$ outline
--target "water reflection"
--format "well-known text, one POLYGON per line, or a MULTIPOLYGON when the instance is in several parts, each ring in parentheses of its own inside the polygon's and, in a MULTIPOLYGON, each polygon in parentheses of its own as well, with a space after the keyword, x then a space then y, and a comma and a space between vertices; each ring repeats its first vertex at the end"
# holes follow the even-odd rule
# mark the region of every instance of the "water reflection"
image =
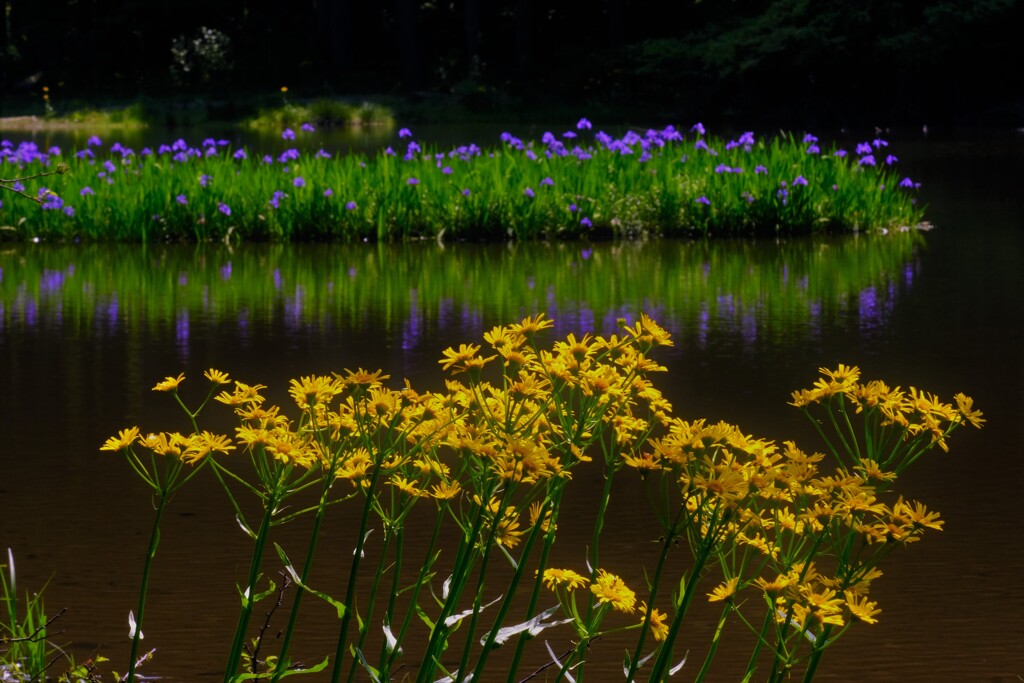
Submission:
POLYGON ((528 244, 500 247, 457 245, 242 246, 58 247, 24 245, 0 252, 0 325, 25 331, 61 328, 69 317, 98 339, 121 333, 146 335, 145 327, 170 325, 181 357, 187 358, 197 318, 217 325, 224 335, 245 337, 253 325, 278 327, 294 338, 330 329, 358 328, 367 315, 381 316, 389 334, 405 352, 421 348, 426 337, 478 335, 485 318, 511 320, 543 310, 556 320, 558 333, 615 331, 619 317, 632 322, 643 310, 662 322, 680 342, 704 350, 716 334, 735 337, 744 348, 785 338, 815 339, 829 320, 851 320, 864 335, 882 329, 899 295, 913 284, 918 236, 907 234, 880 238, 859 237, 770 243, 735 241, 574 245, 528 244))

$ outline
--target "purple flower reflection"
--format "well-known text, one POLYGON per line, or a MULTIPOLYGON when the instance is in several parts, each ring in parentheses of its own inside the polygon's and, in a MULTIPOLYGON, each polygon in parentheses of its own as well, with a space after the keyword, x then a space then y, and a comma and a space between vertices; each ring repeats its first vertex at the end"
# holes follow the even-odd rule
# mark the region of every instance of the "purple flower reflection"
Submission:
POLYGON ((232 273, 232 264, 230 261, 223 265, 220 270, 220 273, 222 280, 230 280, 232 273))
POLYGON ((179 312, 176 317, 175 326, 175 337, 179 352, 183 356, 188 356, 188 347, 190 331, 189 311, 186 309, 179 312))

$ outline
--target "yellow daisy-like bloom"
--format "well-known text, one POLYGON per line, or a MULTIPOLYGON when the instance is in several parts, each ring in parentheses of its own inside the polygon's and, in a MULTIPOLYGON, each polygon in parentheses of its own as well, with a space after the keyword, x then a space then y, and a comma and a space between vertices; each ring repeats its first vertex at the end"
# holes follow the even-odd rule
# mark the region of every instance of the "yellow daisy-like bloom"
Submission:
POLYGON ((110 451, 117 452, 133 444, 139 438, 139 427, 131 427, 131 428, 120 430, 118 436, 108 438, 100 448, 101 451, 110 451))
POLYGON ((739 577, 733 577, 716 587, 712 592, 708 594, 709 598, 709 602, 727 601, 732 602, 737 591, 739 581, 739 577))
POLYGON ((537 332, 553 327, 553 321, 546 317, 546 313, 539 313, 538 315, 531 317, 524 318, 521 323, 510 325, 511 331, 522 335, 528 339, 533 338, 537 332))
POLYGON ((623 325, 623 330, 640 344, 642 350, 646 350, 655 345, 664 346, 673 346, 670 334, 651 319, 645 313, 641 313, 640 320, 633 326, 623 325))
POLYGON ((514 331, 511 327, 496 326, 491 331, 484 334, 484 340, 495 349, 503 354, 507 351, 512 351, 518 349, 525 342, 525 338, 519 333, 514 331))
POLYGON ((185 379, 185 375, 182 373, 175 377, 168 376, 162 381, 157 383, 152 389, 154 391, 162 391, 166 392, 171 391, 175 391, 180 384, 185 379))
POLYGON ((189 447, 190 440, 178 432, 170 433, 149 434, 140 440, 144 446, 159 455, 175 457, 180 457, 184 451, 189 447))
POLYGON ((461 486, 456 479, 451 482, 442 482, 432 487, 431 494, 436 500, 448 500, 453 498, 461 492, 461 486))
MULTIPOLYGON (((667 615, 656 608, 651 610, 649 624, 652 634, 656 641, 661 642, 666 639, 669 631, 669 625, 667 615)), ((648 609, 646 602, 642 602, 639 608, 641 616, 641 625, 646 617, 648 609)))
POLYGON ((760 577, 755 580, 754 584, 763 591, 769 598, 777 598, 785 590, 794 583, 795 577, 788 575, 778 574, 774 580, 770 581, 760 577))
POLYGON ((217 401, 227 405, 238 406, 247 406, 251 404, 260 405, 265 399, 258 391, 268 388, 263 385, 255 385, 251 386, 235 380, 235 390, 231 393, 224 391, 214 398, 217 401))
POLYGON ((313 405, 330 403, 343 389, 342 383, 335 378, 324 376, 308 376, 290 380, 289 392, 298 407, 302 410, 308 410, 313 405))
POLYGON ((572 570, 564 569, 551 568, 544 571, 543 580, 544 584, 549 590, 554 591, 558 588, 563 588, 570 592, 576 589, 588 585, 588 579, 572 570))
POLYGON ((204 376, 210 381, 215 384, 221 385, 231 383, 227 373, 211 368, 204 372, 204 376))
POLYGON ((214 434, 208 431, 204 431, 201 433, 192 435, 188 440, 188 445, 181 455, 181 460, 187 464, 194 464, 213 452, 220 452, 226 454, 235 448, 227 436, 214 434))
POLYGON ((497 356, 493 356, 486 358, 482 358, 477 355, 481 348, 478 344, 460 344, 457 350, 452 346, 442 352, 444 357, 438 362, 442 365, 442 369, 446 371, 450 369, 455 373, 468 371, 472 369, 478 369, 497 356))
POLYGON ((596 596, 599 603, 604 604, 610 604, 615 610, 627 613, 635 612, 636 597, 634 592, 626 586, 621 578, 600 568, 596 577, 590 587, 591 592, 596 596))
POLYGON ((415 482, 401 475, 393 475, 390 480, 389 483, 401 491, 413 497, 418 497, 424 495, 425 491, 419 488, 415 484, 415 482))
POLYGON ((973 399, 962 393, 957 393, 954 397, 957 403, 959 412, 963 419, 970 423, 973 427, 981 428, 985 422, 982 411, 973 409, 973 399))
POLYGON ((868 601, 867 596, 860 596, 850 591, 844 591, 846 605, 852 619, 868 624, 873 624, 877 623, 876 615, 880 614, 881 610, 876 608, 877 603, 873 601, 868 601))
POLYGON ((899 516, 906 519, 917 529, 929 528, 935 530, 942 530, 944 523, 940 518, 940 512, 929 512, 924 504, 914 501, 906 502, 901 496, 893 507, 893 512, 894 516, 899 516))

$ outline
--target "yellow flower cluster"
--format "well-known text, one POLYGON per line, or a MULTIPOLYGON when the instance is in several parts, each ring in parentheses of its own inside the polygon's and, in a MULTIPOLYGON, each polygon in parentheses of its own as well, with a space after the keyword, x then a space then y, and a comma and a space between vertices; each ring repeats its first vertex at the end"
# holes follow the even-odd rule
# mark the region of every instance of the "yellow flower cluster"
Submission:
MULTIPOLYGON (((793 392, 791 404, 808 412, 824 411, 828 419, 811 417, 837 467, 824 465, 825 453, 803 451, 793 441, 776 442, 748 435, 732 423, 680 419, 648 376, 666 369, 648 357, 652 349, 673 344, 667 332, 645 315, 610 337, 570 334, 545 349, 538 344, 539 333, 554 326, 544 313, 486 331, 482 342, 446 348, 439 363, 448 376, 442 392, 416 392, 407 381, 401 389, 387 388, 383 371, 351 370, 328 376, 306 376, 290 381, 289 394, 300 414, 294 420, 264 399, 265 386, 232 381, 221 371, 207 370, 213 399, 233 409, 239 421, 233 440, 197 429, 193 434, 164 433, 142 436, 135 426, 105 441, 101 451, 130 451, 137 446, 190 465, 237 448, 249 455, 261 479, 283 470, 350 482, 391 529, 419 502, 430 499, 456 521, 468 547, 479 552, 495 545, 507 555, 529 536, 555 540, 561 491, 571 482, 575 469, 600 457, 607 477, 622 469, 635 471, 649 483, 666 484, 659 496, 666 548, 685 538, 698 561, 692 583, 717 563, 722 579, 707 598, 737 612, 760 604, 781 628, 808 636, 855 621, 874 624, 880 611, 868 597, 871 582, 881 575, 876 565, 892 548, 917 541, 926 530, 942 530, 943 520, 923 504, 894 494, 894 483, 905 468, 933 446, 947 450, 950 432, 962 425, 982 426, 985 421, 968 396, 956 394, 955 406, 912 386, 907 392, 877 380, 863 382, 856 366, 823 369, 811 388, 793 392), (740 600, 743 591, 755 593, 757 600, 740 600)), ((598 568, 589 578, 568 569, 545 568, 540 578, 573 616, 582 639, 594 635, 594 624, 584 625, 572 592, 586 587, 590 604, 629 614, 639 611, 648 630, 658 642, 669 636, 669 616, 641 601, 619 576, 598 568)), ((178 395, 184 374, 160 381, 153 389, 178 395)))

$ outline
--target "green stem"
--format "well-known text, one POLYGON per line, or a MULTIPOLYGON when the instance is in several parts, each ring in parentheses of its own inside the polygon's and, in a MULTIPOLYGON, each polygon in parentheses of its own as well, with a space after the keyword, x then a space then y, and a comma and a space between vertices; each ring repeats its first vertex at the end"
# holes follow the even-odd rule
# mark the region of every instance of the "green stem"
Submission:
POLYGON ((650 619, 667 556, 677 536, 677 526, 679 522, 679 518, 683 513, 684 507, 680 506, 677 518, 670 527, 666 528, 664 541, 658 562, 647 603, 648 607, 641 629, 637 644, 632 657, 630 667, 626 676, 626 681, 632 681, 638 669, 646 637, 649 631, 650 619))
POLYGON ((663 647, 658 656, 651 676, 649 680, 659 682, 666 678, 673 649, 671 645, 677 638, 684 618, 695 593, 700 574, 711 553, 710 548, 701 548, 695 559, 695 563, 690 572, 684 592, 681 598, 668 633, 663 647))
POLYGON ((814 676, 817 668, 826 647, 831 630, 831 625, 825 625, 815 642, 809 660, 808 665, 803 678, 803 683, 810 683, 814 676))
MULTIPOLYGON (((372 618, 376 603, 376 599, 381 579, 384 573, 387 560, 387 552, 393 537, 391 533, 385 531, 377 567, 369 595, 368 603, 366 607, 365 617, 359 629, 359 638, 356 645, 357 650, 362 651, 372 618)), ((349 672, 346 681, 352 682, 359 664, 358 658, 353 658, 349 668, 349 672)))
POLYGON ((307 552, 302 571, 301 578, 302 585, 297 586, 288 624, 284 634, 282 644, 279 652, 277 664, 270 683, 276 683, 283 675, 288 667, 287 657, 293 634, 297 621, 301 601, 305 591, 303 587, 307 582, 317 548, 320 529, 326 506, 327 492, 331 484, 327 484, 315 517, 307 552))
POLYGON ((701 683, 707 675, 721 639, 721 638, 728 615, 732 608, 728 603, 723 610, 720 618, 711 644, 703 664, 695 680, 695 683, 701 683))
POLYGON ((348 629, 351 619, 358 573, 363 552, 363 548, 369 517, 375 498, 375 488, 381 469, 379 465, 374 468, 369 487, 365 494, 366 498, 363 509, 357 536, 356 547, 350 569, 344 604, 346 608, 343 616, 336 648, 335 660, 332 671, 331 683, 338 683, 340 679, 348 629))
POLYGON ((265 503, 265 509, 262 521, 257 535, 249 569, 245 599, 236 628, 235 634, 224 675, 224 683, 230 683, 235 677, 244 645, 249 620, 252 612, 261 562, 273 515, 278 502, 276 491, 271 493, 265 503))
POLYGON ((135 633, 133 635, 127 678, 128 683, 134 683, 138 657, 139 643, 142 637, 142 629, 144 618, 145 606, 152 561, 156 553, 160 534, 159 529, 162 516, 168 498, 160 494, 154 518, 149 545, 146 556, 137 608, 135 633))
POLYGON ((772 601, 769 610, 766 614, 765 619, 760 632, 746 669, 743 680, 749 680, 756 668, 756 663, 760 650, 766 639, 768 630, 775 619, 776 602, 772 601))
MULTIPOLYGON (((480 681, 485 664, 494 644, 498 631, 504 622, 511 607, 515 593, 522 578, 533 544, 542 531, 544 524, 545 515, 549 507, 546 503, 541 509, 533 529, 524 546, 514 573, 494 623, 489 633, 472 676, 472 680, 480 681)), ((531 604, 526 616, 527 620, 533 618, 534 603, 531 599, 531 604)), ((542 570, 538 570, 539 575, 542 570)))

